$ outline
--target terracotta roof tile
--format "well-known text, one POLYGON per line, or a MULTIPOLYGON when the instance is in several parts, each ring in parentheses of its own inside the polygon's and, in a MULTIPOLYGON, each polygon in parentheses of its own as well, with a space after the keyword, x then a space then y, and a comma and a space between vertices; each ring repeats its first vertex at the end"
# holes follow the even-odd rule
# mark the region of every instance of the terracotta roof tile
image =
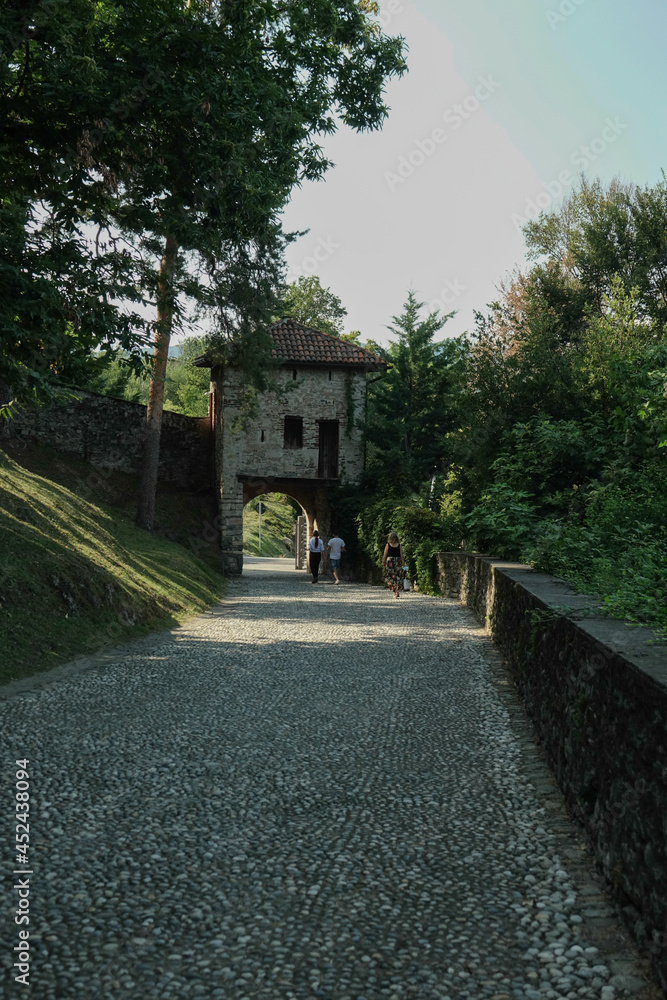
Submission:
POLYGON ((293 363, 329 367, 347 367, 366 370, 376 370, 386 367, 386 362, 378 355, 356 345, 312 328, 306 327, 286 317, 274 325, 270 330, 275 346, 272 352, 273 357, 285 364, 293 363))
MULTIPOLYGON (((307 367, 333 367, 351 369, 362 371, 377 371, 387 367, 386 361, 378 355, 352 343, 347 342, 339 338, 302 325, 286 317, 275 324, 269 330, 275 346, 272 351, 273 359, 286 366, 298 364, 307 367)), ((221 362, 215 360, 215 354, 206 354, 192 360, 195 367, 210 367, 221 362)))

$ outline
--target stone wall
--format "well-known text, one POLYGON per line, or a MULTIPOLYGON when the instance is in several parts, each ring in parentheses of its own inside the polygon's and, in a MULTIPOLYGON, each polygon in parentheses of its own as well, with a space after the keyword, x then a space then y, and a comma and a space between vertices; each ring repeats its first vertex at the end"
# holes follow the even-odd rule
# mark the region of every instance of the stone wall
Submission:
MULTIPOLYGON (((44 408, 25 409, 18 417, 4 423, 2 434, 12 440, 32 442, 71 454, 101 468, 133 472, 139 469, 146 417, 146 407, 140 404, 77 390, 74 399, 44 408)), ((195 418, 164 411, 160 449, 159 479, 194 492, 212 490, 214 485, 214 469, 212 436, 209 418, 195 418)))
POLYGON ((664 645, 650 645, 653 634, 595 614, 593 599, 573 593, 564 582, 522 566, 459 552, 437 554, 438 573, 442 592, 465 602, 486 625, 505 659, 549 761, 571 809, 588 830, 599 861, 640 944, 647 946, 663 988, 667 988, 667 657, 664 645))
POLYGON ((222 370, 222 393, 225 410, 225 422, 222 446, 225 462, 243 474, 270 477, 314 478, 318 476, 319 421, 339 421, 339 473, 341 482, 357 481, 363 470, 363 431, 366 383, 364 373, 352 373, 335 369, 330 370, 281 368, 271 375, 278 391, 268 391, 262 395, 256 415, 240 424, 240 395, 241 375, 238 369, 228 367, 222 370), (284 420, 286 416, 303 417, 303 446, 297 450, 284 448, 283 431, 284 420))
POLYGON ((329 512, 326 489, 318 474, 320 421, 339 421, 338 469, 340 482, 356 482, 362 474, 364 461, 363 434, 365 415, 366 375, 362 372, 354 373, 338 369, 280 368, 271 375, 277 391, 268 391, 260 397, 256 414, 250 417, 242 415, 242 373, 234 367, 220 367, 211 372, 215 388, 216 456, 220 492, 223 573, 234 574, 242 571, 242 516, 244 502, 261 492, 277 491, 287 493, 302 505, 308 519, 309 533, 315 525, 324 534, 328 534, 329 512), (302 417, 303 423, 302 448, 285 448, 283 432, 285 417, 302 417))

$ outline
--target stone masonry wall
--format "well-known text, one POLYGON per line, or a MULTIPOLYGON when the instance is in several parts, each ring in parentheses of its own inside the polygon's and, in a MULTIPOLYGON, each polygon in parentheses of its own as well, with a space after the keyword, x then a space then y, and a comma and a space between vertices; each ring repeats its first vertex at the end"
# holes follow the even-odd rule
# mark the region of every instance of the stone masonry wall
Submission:
POLYGON ((269 392, 262 395, 257 415, 240 429, 235 425, 239 417, 239 396, 240 374, 236 369, 228 368, 224 370, 223 387, 225 418, 223 449, 226 464, 244 474, 266 476, 316 478, 318 473, 318 420, 339 420, 339 474, 341 482, 353 482, 358 480, 363 470, 363 429, 366 385, 364 375, 338 370, 296 369, 297 379, 293 379, 293 369, 280 369, 271 377, 283 393, 269 392), (285 416, 303 417, 303 447, 299 449, 285 449, 283 443, 283 426, 285 416), (353 406, 352 425, 348 430, 348 403, 353 406))
POLYGON ((599 861, 640 944, 647 946, 663 989, 667 987, 667 659, 664 646, 649 644, 654 633, 594 614, 591 599, 572 592, 564 582, 521 566, 460 552, 437 554, 441 592, 464 601, 488 627, 492 637, 503 655, 571 809, 588 830, 599 861), (585 617, 573 621, 575 610, 587 609, 585 617))
MULTIPOLYGON (((29 409, 4 424, 3 434, 11 440, 37 443, 71 454, 102 468, 136 473, 140 465, 147 407, 140 404, 77 390, 74 398, 50 407, 29 409)), ((196 492, 212 490, 214 482, 212 433, 209 418, 195 418, 164 411, 160 449, 159 480, 196 492)))
MULTIPOLYGON (((242 537, 243 483, 238 479, 239 475, 255 480, 282 479, 317 480, 319 452, 319 420, 335 420, 339 421, 339 482, 353 482, 359 479, 363 470, 363 433, 366 385, 365 374, 339 370, 299 369, 282 368, 271 375, 280 391, 262 394, 256 416, 241 421, 241 372, 229 366, 211 373, 216 385, 217 462, 221 485, 221 504, 223 572, 238 573, 242 567, 242 537), (303 448, 295 449, 284 448, 284 420, 286 416, 302 417, 303 421, 303 448)), ((282 489, 289 493, 283 481, 282 489)), ((301 503, 301 496, 294 496, 301 503)))

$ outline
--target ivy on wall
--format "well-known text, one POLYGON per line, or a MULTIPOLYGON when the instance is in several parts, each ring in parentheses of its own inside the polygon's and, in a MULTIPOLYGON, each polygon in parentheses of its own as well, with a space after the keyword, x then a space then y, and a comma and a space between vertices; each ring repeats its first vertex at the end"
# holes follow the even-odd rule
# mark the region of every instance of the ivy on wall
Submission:
POLYGON ((345 381, 346 415, 346 421, 345 436, 350 438, 355 425, 355 408, 353 390, 352 376, 347 374, 345 381))

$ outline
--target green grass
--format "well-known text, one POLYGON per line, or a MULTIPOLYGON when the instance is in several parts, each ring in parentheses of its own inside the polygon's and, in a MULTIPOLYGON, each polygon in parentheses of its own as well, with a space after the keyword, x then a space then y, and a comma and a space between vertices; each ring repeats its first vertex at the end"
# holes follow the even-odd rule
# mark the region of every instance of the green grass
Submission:
POLYGON ((0 452, 0 683, 39 672, 71 658, 147 634, 153 630, 173 627, 189 616, 216 602, 223 594, 225 584, 217 569, 213 524, 208 500, 200 500, 200 510, 193 499, 165 492, 158 511, 158 526, 164 534, 147 534, 136 527, 132 519, 136 495, 132 476, 109 474, 46 449, 34 448, 0 452), (188 545, 164 537, 165 532, 188 545))
POLYGON ((292 551, 285 543, 285 539, 291 539, 297 515, 293 502, 281 493, 260 495, 246 505, 243 514, 243 549, 246 554, 268 557, 291 557, 292 551), (258 526, 259 517, 256 508, 260 501, 267 507, 266 511, 262 516, 262 540, 261 553, 259 549, 258 526))

